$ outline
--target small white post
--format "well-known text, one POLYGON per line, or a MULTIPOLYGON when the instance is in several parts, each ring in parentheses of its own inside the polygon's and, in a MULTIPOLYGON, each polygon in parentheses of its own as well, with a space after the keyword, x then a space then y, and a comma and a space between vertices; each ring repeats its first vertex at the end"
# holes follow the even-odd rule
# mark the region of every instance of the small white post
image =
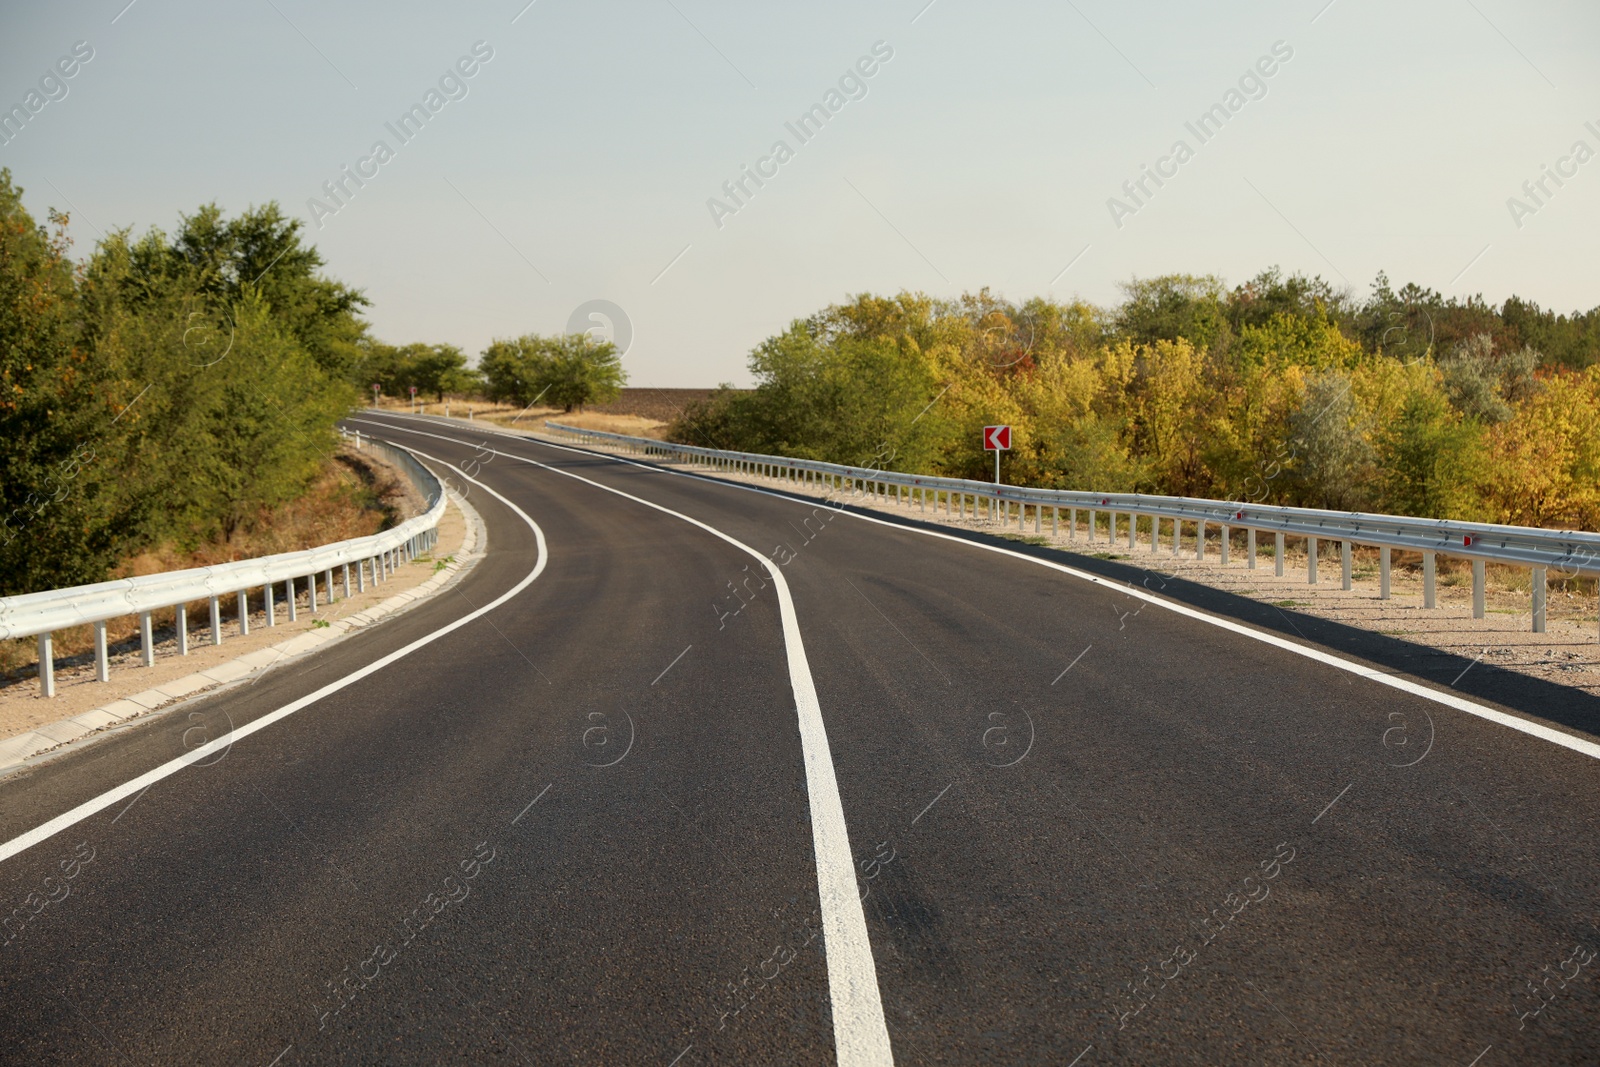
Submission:
POLYGON ((1380 600, 1390 600, 1391 570, 1391 546, 1380 546, 1380 600))
POLYGON ((1546 633, 1546 567, 1531 567, 1532 617, 1532 629, 1534 633, 1546 633))
POLYGON ((266 625, 270 628, 276 626, 275 611, 275 590, 270 582, 263 588, 263 599, 266 625))
POLYGON ((1138 523, 1138 517, 1137 513, 1129 513, 1128 538, 1127 546, 1130 551, 1136 548, 1136 543, 1138 523))
POLYGON ((333 571, 331 567, 325 571, 325 581, 327 596, 327 603, 331 606, 335 601, 333 571))
POLYGON ((1220 530, 1221 534, 1221 565, 1228 566, 1230 555, 1231 528, 1226 525, 1222 525, 1220 530))
POLYGON ((53 665, 53 634, 46 632, 38 635, 38 670, 40 681, 40 695, 44 698, 52 698, 56 695, 53 665))
POLYGON ((318 609, 318 602, 316 576, 313 574, 308 576, 306 582, 308 597, 309 610, 313 613, 317 613, 318 609))
POLYGON ((1350 540, 1342 540, 1341 545, 1341 567, 1342 589, 1348 591, 1353 588, 1352 559, 1352 546, 1350 540))
POLYGON ((143 667, 153 667, 155 658, 151 612, 141 612, 138 617, 139 623, 141 647, 141 659, 143 667))
POLYGON ((220 600, 218 596, 211 596, 209 600, 209 609, 211 629, 211 637, 213 645, 220 645, 223 640, 220 600))
POLYGON ((1284 576, 1285 536, 1283 532, 1275 532, 1275 575, 1279 577, 1284 576))
POLYGON ((288 618, 291 623, 297 621, 297 596, 295 586, 295 578, 286 578, 286 599, 288 611, 288 618))
POLYGON ((96 680, 102 682, 109 682, 109 663, 106 625, 105 621, 99 621, 94 624, 95 661, 96 665, 96 680))
POLYGON ((342 570, 343 595, 346 600, 351 596, 350 581, 350 567, 349 563, 344 563, 342 570))
POLYGON ((187 620, 187 604, 178 604, 175 608, 175 625, 179 654, 186 657, 189 653, 189 640, 187 620))
POLYGON ((1247 569, 1257 569, 1257 560, 1256 529, 1252 527, 1247 529, 1247 569))
POLYGON ((1424 608, 1436 608, 1436 572, 1435 553, 1431 551, 1423 551, 1423 582, 1424 608))
POLYGON ((1205 554, 1206 521, 1202 520, 1197 521, 1196 536, 1196 560, 1204 560, 1205 554))
POLYGON ((247 636, 249 632, 249 614, 247 594, 247 590, 240 590, 238 594, 239 630, 241 636, 247 636))

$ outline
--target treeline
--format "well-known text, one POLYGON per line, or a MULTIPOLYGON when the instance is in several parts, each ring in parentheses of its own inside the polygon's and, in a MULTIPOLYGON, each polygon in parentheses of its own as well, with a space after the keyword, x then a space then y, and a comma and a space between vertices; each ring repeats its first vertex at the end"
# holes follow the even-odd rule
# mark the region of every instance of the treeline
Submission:
POLYGON ((1005 422, 1016 427, 1004 470, 1008 482, 1044 487, 1157 493, 1545 526, 1600 528, 1600 311, 1560 316, 1514 296, 1498 308, 1477 297, 1458 301, 1412 285, 1395 292, 1381 274, 1364 300, 1312 278, 1270 270, 1234 288, 1213 277, 1171 276, 1129 282, 1117 307, 1035 300, 1015 305, 982 292, 947 301, 905 292, 891 298, 866 294, 798 321, 751 352, 754 391, 723 390, 686 410, 669 431, 673 439, 699 444, 970 478, 992 478, 992 460, 981 450, 980 427, 1005 422))
POLYGON ((0 595, 103 580, 117 560, 145 546, 168 542, 191 544, 231 534, 267 509, 302 493, 336 446, 334 423, 354 402, 350 374, 361 362, 361 293, 322 276, 320 255, 300 241, 298 221, 285 218, 274 203, 228 220, 213 204, 183 218, 176 233, 112 231, 81 264, 70 260, 65 217, 52 212, 47 226, 30 216, 8 172, 0 169, 0 595))
POLYGON ((413 344, 397 347, 369 340, 361 345, 364 358, 354 375, 369 388, 377 385, 381 395, 407 397, 414 386, 418 396, 443 401, 447 395, 480 396, 493 401, 529 406, 536 401, 568 411, 593 403, 613 401, 627 379, 614 343, 597 341, 583 334, 544 336, 529 333, 515 339, 495 339, 481 355, 478 367, 468 367, 465 354, 452 344, 413 344))
POLYGON ((444 344, 387 345, 373 337, 360 312, 369 304, 362 292, 324 276, 321 255, 302 240, 301 224, 271 203, 229 218, 214 204, 182 217, 177 232, 118 230, 103 236, 87 259, 73 262, 65 216, 52 212, 43 226, 27 211, 8 171, 0 169, 0 596, 105 580, 119 561, 148 547, 167 543, 185 549, 232 538, 307 491, 337 449, 336 422, 360 403, 373 384, 390 396, 463 394, 572 407, 612 398, 625 379, 614 347, 580 336, 497 340, 484 354, 480 372, 457 347, 444 344))

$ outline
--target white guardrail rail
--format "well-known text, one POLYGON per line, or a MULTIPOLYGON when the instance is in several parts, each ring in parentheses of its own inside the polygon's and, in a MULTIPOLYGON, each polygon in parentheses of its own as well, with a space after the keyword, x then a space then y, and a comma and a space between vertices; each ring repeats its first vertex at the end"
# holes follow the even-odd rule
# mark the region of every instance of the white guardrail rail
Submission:
POLYGON ((1435 556, 1440 554, 1472 560, 1473 617, 1485 617, 1485 562, 1530 567, 1533 632, 1545 632, 1547 574, 1552 567, 1563 577, 1600 573, 1600 533, 1273 506, 1182 497, 1036 489, 714 449, 545 423, 548 428, 578 440, 621 447, 626 451, 785 480, 827 485, 834 490, 851 490, 951 514, 977 513, 981 505, 993 521, 1025 530, 1031 508, 1035 532, 1043 532, 1046 510, 1054 534, 1063 508, 1069 510, 1070 530, 1077 531, 1077 510, 1087 510, 1092 538, 1098 511, 1109 514, 1110 542, 1117 542, 1118 515, 1125 516, 1126 547, 1136 548, 1139 519, 1146 519, 1152 555, 1161 549, 1163 525, 1171 522, 1171 555, 1178 555, 1182 524, 1193 524, 1197 558, 1205 559, 1208 527, 1218 527, 1221 562, 1227 564, 1232 530, 1245 529, 1247 567, 1255 568, 1257 532, 1274 534, 1276 575, 1283 576, 1285 538, 1304 538, 1308 549, 1308 583, 1317 584, 1318 540, 1339 542, 1343 589, 1352 588, 1352 546, 1361 545, 1380 548, 1380 599, 1389 599, 1392 549, 1416 552, 1422 557, 1424 608, 1436 608, 1435 556))
POLYGON ((443 485, 411 452, 355 434, 356 447, 374 450, 404 469, 429 506, 426 512, 380 533, 307 550, 88 585, 0 598, 0 640, 37 636, 41 696, 55 696, 53 632, 93 622, 97 681, 109 681, 106 622, 113 617, 138 616, 143 665, 153 666, 155 649, 151 618, 153 611, 174 608, 178 654, 189 655, 187 605, 207 601, 212 644, 223 640, 221 606, 225 597, 237 597, 239 633, 249 634, 249 591, 259 589, 268 627, 276 625, 275 588, 282 584, 289 620, 296 620, 296 583, 302 580, 311 612, 318 611, 318 576, 325 578, 326 602, 334 602, 334 569, 342 571, 343 596, 350 597, 352 565, 356 568, 357 591, 365 591, 369 580, 375 585, 387 579, 398 564, 432 548, 446 503, 443 485))

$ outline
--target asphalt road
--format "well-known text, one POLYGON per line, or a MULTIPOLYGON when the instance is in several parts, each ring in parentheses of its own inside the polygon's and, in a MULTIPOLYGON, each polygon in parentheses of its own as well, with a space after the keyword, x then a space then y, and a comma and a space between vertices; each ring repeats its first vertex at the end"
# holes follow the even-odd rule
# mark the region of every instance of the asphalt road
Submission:
MULTIPOLYGON (((0 781, 0 841, 11 841, 179 757, 201 758, 0 861, 0 1061, 7 1063, 829 1063, 975 1064, 1600 1063, 1599 760, 1034 560, 1081 564, 1080 556, 945 535, 698 477, 427 420, 362 415, 361 427, 449 462, 488 525, 490 554, 451 591, 321 653, 0 781), (307 703, 301 699, 433 634, 393 662, 307 703), (244 736, 245 727, 300 701, 304 705, 244 736), (511 592, 503 603, 450 631, 436 633, 511 592)), ((1556 728, 1593 739, 1594 710, 1576 699, 1556 728)))

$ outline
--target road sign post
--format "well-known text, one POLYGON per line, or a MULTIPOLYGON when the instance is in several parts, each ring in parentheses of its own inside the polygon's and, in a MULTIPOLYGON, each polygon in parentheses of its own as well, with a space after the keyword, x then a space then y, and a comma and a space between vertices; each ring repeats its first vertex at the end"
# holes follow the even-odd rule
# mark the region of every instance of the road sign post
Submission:
POLYGON ((1000 471, 1000 460, 1001 452, 1011 448, 1011 427, 1007 425, 992 425, 983 427, 983 445, 985 449, 993 452, 995 459, 995 484, 1001 484, 1000 471))

